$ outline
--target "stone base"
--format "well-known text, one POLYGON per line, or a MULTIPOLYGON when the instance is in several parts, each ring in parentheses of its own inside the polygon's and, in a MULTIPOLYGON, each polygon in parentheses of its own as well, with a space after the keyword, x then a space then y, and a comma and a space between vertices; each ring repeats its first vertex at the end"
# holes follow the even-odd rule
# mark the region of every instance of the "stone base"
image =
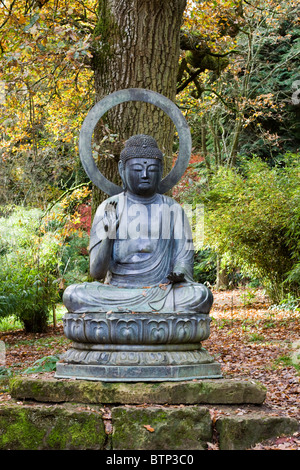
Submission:
POLYGON ((56 378, 71 378, 109 382, 174 381, 200 379, 215 379, 222 378, 221 365, 214 361, 213 357, 199 344, 134 345, 109 345, 77 343, 73 343, 73 347, 66 352, 56 366, 56 378))
MULTIPOLYGON (((75 380, 60 380, 49 378, 49 374, 39 374, 38 378, 30 376, 17 376, 10 380, 10 390, 11 400, 0 408, 0 450, 96 450, 115 451, 137 451, 154 450, 153 455, 162 450, 172 454, 174 459, 170 463, 180 463, 176 459, 176 451, 190 451, 208 449, 208 443, 221 450, 244 450, 266 439, 286 434, 291 435, 298 430, 299 425, 296 419, 283 416, 275 416, 274 411, 258 408, 264 402, 267 390, 263 385, 252 380, 239 380, 229 379, 150 383, 109 383, 75 380), (222 406, 218 413, 218 404, 222 406), (214 412, 210 414, 212 405, 214 412)), ((106 452, 97 454, 99 463, 103 457, 105 466, 109 463, 106 452)), ((148 456, 143 454, 144 460, 148 456)), ((184 460, 182 464, 190 462, 184 460)))
POLYGON ((134 313, 104 312, 94 313, 87 312, 83 314, 76 314, 66 313, 64 317, 64 334, 73 341, 71 348, 65 352, 57 364, 56 373, 56 378, 72 378, 106 382, 169 381, 174 381, 200 379, 215 379, 222 378, 221 367, 200 344, 209 337, 209 327, 211 319, 207 314, 197 313, 192 314, 182 313, 134 313))
POLYGON ((139 366, 114 366, 92 365, 74 364, 59 362, 57 364, 55 378, 71 378, 107 382, 150 382, 173 381, 177 381, 199 379, 213 379, 222 378, 220 364, 215 362, 207 364, 184 365, 180 366, 175 365, 171 366, 147 366, 143 367, 139 366))
POLYGON ((187 405, 203 404, 240 405, 245 404, 262 405, 266 397, 266 388, 261 384, 252 380, 216 379, 153 383, 138 382, 134 383, 93 381, 68 379, 69 380, 50 378, 39 373, 39 378, 28 376, 18 376, 10 380, 10 393, 13 398, 32 400, 36 402, 64 403, 68 402, 107 405, 124 404, 122 405, 161 404, 178 405, 182 404, 187 405))

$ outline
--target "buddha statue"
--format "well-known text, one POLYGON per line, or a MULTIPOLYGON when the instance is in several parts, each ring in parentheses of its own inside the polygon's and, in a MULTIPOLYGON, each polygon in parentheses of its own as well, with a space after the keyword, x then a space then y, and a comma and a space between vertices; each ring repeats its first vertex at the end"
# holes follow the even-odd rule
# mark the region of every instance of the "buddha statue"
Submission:
POLYGON ((207 287, 193 281, 193 262, 194 252, 191 229, 186 214, 180 205, 166 194, 180 179, 188 165, 192 144, 189 128, 182 113, 172 101, 160 94, 151 90, 133 88, 113 92, 95 104, 84 120, 79 134, 79 152, 83 167, 92 182, 109 196, 97 209, 91 229, 89 249, 90 259, 90 274, 94 281, 68 286, 63 295, 63 302, 67 309, 63 319, 65 336, 72 341, 71 346, 61 357, 56 366, 55 378, 72 378, 105 382, 172 381, 222 377, 220 365, 201 344, 209 337, 211 319, 209 314, 213 301, 212 293, 207 287), (120 155, 119 172, 123 183, 121 187, 106 179, 95 163, 92 150, 92 137, 98 121, 110 108, 129 101, 139 101, 149 103, 159 108, 168 115, 177 129, 179 140, 179 152, 175 163, 170 172, 163 178, 163 155, 154 138, 143 134, 135 135, 128 139, 120 155))
POLYGON ((64 333, 72 342, 71 348, 66 351, 56 365, 56 378, 71 378, 112 382, 191 380, 199 378, 221 378, 220 366, 202 346, 201 342, 209 337, 210 311, 213 301, 212 293, 208 288, 193 281, 193 257, 194 253, 191 229, 182 207, 171 198, 157 191, 162 178, 163 156, 154 139, 146 135, 137 135, 128 139, 120 156, 119 171, 124 185, 117 194, 111 196, 98 207, 93 222, 90 235, 90 273, 95 281, 67 286, 63 296, 63 302, 68 311, 64 316, 64 333))
POLYGON ((163 164, 163 156, 154 138, 140 134, 128 139, 120 156, 119 171, 123 184, 123 192, 107 199, 99 207, 95 215, 91 230, 89 250, 90 258, 90 274, 96 281, 68 286, 64 293, 63 302, 69 312, 75 314, 103 312, 124 312, 183 314, 209 314, 213 301, 212 293, 206 286, 193 282, 193 262, 194 252, 191 231, 188 220, 181 206, 171 198, 156 191, 162 178, 163 164))

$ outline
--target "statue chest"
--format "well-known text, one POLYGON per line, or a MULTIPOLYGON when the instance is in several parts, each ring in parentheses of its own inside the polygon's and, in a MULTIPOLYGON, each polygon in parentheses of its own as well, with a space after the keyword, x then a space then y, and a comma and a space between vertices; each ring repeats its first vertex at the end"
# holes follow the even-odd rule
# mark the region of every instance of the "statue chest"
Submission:
POLYGON ((149 239, 141 238, 136 239, 119 239, 115 240, 113 250, 113 260, 118 263, 122 264, 129 263, 133 263, 141 261, 145 261, 151 258, 153 253, 158 249, 159 240, 155 239, 147 238, 149 239))

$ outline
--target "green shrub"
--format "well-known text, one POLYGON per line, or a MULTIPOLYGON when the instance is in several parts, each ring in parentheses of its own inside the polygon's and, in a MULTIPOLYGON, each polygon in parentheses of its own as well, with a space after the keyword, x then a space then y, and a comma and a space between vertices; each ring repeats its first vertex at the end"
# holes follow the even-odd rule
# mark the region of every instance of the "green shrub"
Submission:
POLYGON ((56 279, 57 267, 57 254, 59 246, 59 240, 50 233, 41 233, 40 226, 42 213, 37 209, 26 209, 16 206, 9 216, 0 218, 0 317, 14 315, 21 321, 28 332, 41 332, 46 329, 50 308, 58 299, 58 292, 56 279))
POLYGON ((59 356, 51 355, 53 356, 48 356, 42 357, 42 358, 35 361, 31 367, 29 367, 23 371, 23 374, 27 374, 45 372, 50 372, 56 370, 56 364, 59 359, 59 356))
POLYGON ((210 181, 210 189, 203 195, 201 200, 205 203, 205 242, 228 262, 240 267, 243 274, 255 278, 260 278, 272 301, 278 303, 290 292, 299 297, 300 288, 298 275, 300 271, 299 265, 300 251, 300 201, 299 188, 300 178, 300 160, 298 155, 288 155, 285 160, 284 165, 271 168, 265 163, 255 157, 250 161, 244 161, 242 167, 238 170, 221 167, 210 181))
POLYGON ((77 233, 75 232, 70 235, 60 251, 60 260, 59 273, 61 278, 64 279, 64 284, 67 285, 88 280, 89 266, 89 257, 87 248, 89 243, 89 237, 86 232, 82 233, 82 232, 77 233))
POLYGON ((89 258, 87 249, 89 241, 88 233, 69 222, 79 218, 75 210, 74 216, 65 213, 70 208, 65 202, 61 205, 57 204, 47 216, 40 209, 28 209, 21 207, 0 208, 3 215, 0 219, 0 319, 6 317, 13 316, 21 322, 27 332, 41 332, 46 329, 52 308, 60 299, 63 290, 67 285, 77 282, 82 282, 88 279, 89 258))
POLYGON ((215 252, 211 248, 207 247, 206 248, 195 252, 194 265, 194 278, 196 282, 203 283, 208 283, 211 285, 215 284, 216 278, 217 263, 216 265, 217 258, 215 252))

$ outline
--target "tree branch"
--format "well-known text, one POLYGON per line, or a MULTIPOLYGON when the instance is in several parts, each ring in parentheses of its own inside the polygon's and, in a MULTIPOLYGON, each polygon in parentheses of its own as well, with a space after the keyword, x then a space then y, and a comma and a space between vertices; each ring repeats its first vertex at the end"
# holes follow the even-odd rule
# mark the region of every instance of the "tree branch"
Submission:
POLYGON ((46 210, 41 217, 42 220, 58 202, 62 200, 65 196, 67 194, 70 192, 72 192, 79 188, 85 186, 87 186, 91 183, 89 182, 85 183, 82 183, 74 187, 70 188, 69 188, 61 194, 61 196, 50 205, 46 210))
POLYGON ((8 15, 6 19, 4 21, 0 27, 0 29, 4 26, 9 19, 12 13, 12 10, 14 5, 16 1, 17 0, 13 0, 9 8, 9 10, 7 7, 3 1, 4 0, 1 0, 1 3, 6 10, 8 10, 8 15))
POLYGON ((190 74, 189 78, 185 80, 182 84, 178 86, 176 91, 177 95, 179 93, 188 86, 188 84, 195 80, 197 77, 203 70, 200 68, 190 74))

